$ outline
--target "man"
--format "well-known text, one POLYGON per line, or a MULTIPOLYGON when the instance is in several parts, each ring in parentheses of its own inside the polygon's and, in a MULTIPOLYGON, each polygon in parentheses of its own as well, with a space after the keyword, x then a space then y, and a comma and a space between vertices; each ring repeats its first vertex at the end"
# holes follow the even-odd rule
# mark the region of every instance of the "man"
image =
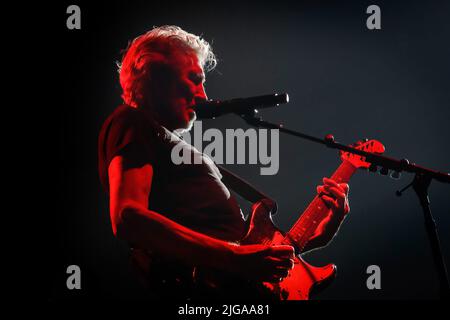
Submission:
MULTIPOLYGON (((192 107, 196 104, 208 100, 204 88, 205 75, 204 70, 208 71, 215 67, 216 61, 210 46, 206 41, 175 26, 163 26, 152 30, 134 40, 129 46, 120 65, 120 81, 123 92, 124 105, 119 106, 104 123, 99 138, 99 169, 102 182, 109 193, 112 229, 115 236, 128 242, 133 249, 133 259, 155 297, 175 295, 179 297, 194 297, 201 291, 199 283, 192 282, 193 267, 216 270, 247 280, 275 282, 285 277, 293 266, 294 250, 291 246, 241 245, 235 243, 244 236, 246 224, 238 204, 222 181, 220 171, 210 159, 179 138, 178 133, 190 129, 196 117, 192 107), (201 158, 200 164, 173 164, 170 157, 171 150, 175 144, 182 144, 183 150, 201 158)), ((326 179, 323 186, 319 186, 318 191, 327 205, 331 208, 328 220, 323 222, 318 231, 311 239, 308 250, 325 245, 330 241, 349 209, 347 200, 348 186, 326 179)))

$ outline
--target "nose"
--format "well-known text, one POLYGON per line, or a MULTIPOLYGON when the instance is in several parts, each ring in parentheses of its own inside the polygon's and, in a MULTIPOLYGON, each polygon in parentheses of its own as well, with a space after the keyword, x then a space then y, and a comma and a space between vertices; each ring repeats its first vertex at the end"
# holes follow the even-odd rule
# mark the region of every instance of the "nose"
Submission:
POLYGON ((200 85, 198 90, 194 97, 195 103, 198 104, 206 102, 208 99, 203 85, 200 85))

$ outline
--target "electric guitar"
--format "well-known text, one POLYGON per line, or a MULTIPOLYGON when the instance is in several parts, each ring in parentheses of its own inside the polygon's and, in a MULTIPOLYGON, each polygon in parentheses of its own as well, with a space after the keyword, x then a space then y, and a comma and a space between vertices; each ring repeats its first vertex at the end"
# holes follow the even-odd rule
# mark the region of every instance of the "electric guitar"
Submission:
MULTIPOLYGON (((271 215, 272 209, 266 204, 274 202, 264 199, 254 204, 247 220, 248 224, 248 230, 245 237, 238 243, 242 245, 257 244, 278 245, 283 244, 292 245, 296 250, 296 257, 294 263, 294 268, 290 270, 289 275, 280 282, 274 283, 265 282, 261 284, 254 284, 270 294, 275 300, 308 300, 313 289, 327 285, 335 277, 336 267, 333 263, 322 267, 315 267, 304 261, 300 255, 321 221, 328 216, 329 209, 318 195, 316 196, 289 231, 285 233, 280 230, 274 225, 271 215)), ((347 183, 358 168, 369 168, 370 164, 366 162, 364 157, 340 151, 340 157, 342 162, 330 178, 339 183, 347 183)), ((386 148, 377 140, 367 140, 353 145, 357 149, 379 154, 383 153, 386 148)), ((216 287, 220 287, 211 277, 202 275, 204 281, 216 287)), ((222 277, 222 285, 225 282, 222 277)))

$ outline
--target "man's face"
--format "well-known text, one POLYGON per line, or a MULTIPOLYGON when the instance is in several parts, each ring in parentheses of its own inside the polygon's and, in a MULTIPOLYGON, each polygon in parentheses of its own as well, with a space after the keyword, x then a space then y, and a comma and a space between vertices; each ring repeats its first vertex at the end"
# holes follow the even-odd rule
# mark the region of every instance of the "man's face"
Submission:
POLYGON ((192 107, 196 104, 208 100, 204 88, 205 76, 202 68, 199 64, 197 56, 193 53, 180 52, 179 54, 175 54, 171 60, 170 67, 173 72, 170 72, 170 78, 167 82, 167 90, 160 88, 158 89, 165 93, 160 97, 162 101, 158 104, 160 108, 158 115, 162 124, 171 130, 179 129, 190 130, 196 118, 195 112, 192 107))

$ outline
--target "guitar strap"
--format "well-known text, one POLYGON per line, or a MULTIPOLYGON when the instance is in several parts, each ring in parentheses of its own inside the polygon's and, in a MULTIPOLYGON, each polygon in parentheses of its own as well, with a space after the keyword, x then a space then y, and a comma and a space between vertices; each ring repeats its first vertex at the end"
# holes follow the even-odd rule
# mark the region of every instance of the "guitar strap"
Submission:
POLYGON ((272 211, 272 214, 275 214, 277 210, 276 201, 259 190, 248 182, 242 178, 238 176, 222 166, 217 165, 222 175, 222 180, 225 185, 234 191, 238 194, 243 198, 252 203, 258 202, 264 199, 267 199, 274 203, 275 206, 272 211))

